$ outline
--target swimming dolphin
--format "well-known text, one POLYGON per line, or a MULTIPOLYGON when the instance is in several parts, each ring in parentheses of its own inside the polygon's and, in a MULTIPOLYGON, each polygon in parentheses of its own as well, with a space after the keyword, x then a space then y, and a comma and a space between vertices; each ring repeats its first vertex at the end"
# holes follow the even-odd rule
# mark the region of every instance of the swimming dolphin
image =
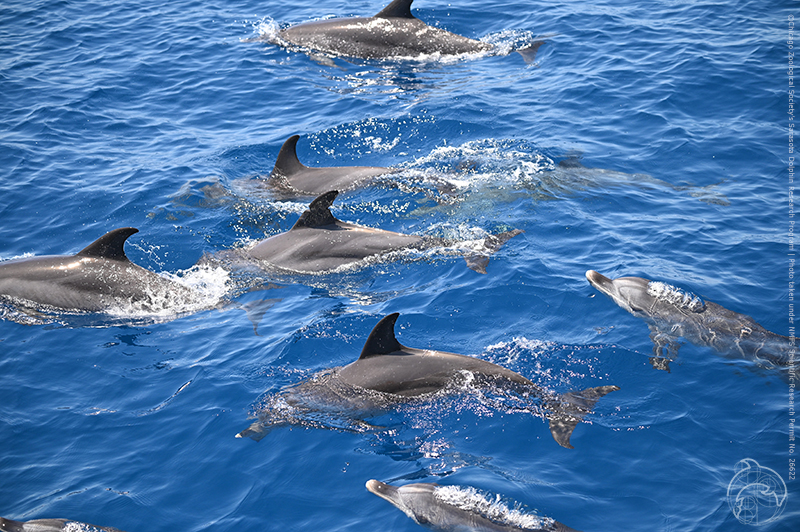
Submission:
POLYGON ((651 331, 650 337, 654 344, 652 363, 657 369, 669 370, 669 363, 678 349, 677 340, 682 337, 697 345, 710 347, 719 352, 751 360, 768 367, 790 367, 794 365, 795 343, 792 338, 772 333, 761 326, 750 317, 727 309, 717 304, 667 284, 638 277, 622 277, 613 280, 593 270, 588 270, 585 275, 591 285, 630 313, 646 321, 651 331))
POLYGON ((299 135, 293 135, 283 144, 278 155, 275 165, 267 181, 269 185, 283 192, 293 196, 302 195, 315 197, 330 190, 337 190, 341 191, 350 190, 366 184, 372 179, 378 176, 395 172, 396 170, 384 167, 356 166, 334 167, 307 167, 299 161, 296 151, 296 146, 299 139, 299 135))
POLYGON ((68 532, 123 532, 115 528, 98 526, 65 519, 39 519, 23 522, 0 518, 0 532, 59 532, 63 531, 68 532))
MULTIPOLYGON (((461 36, 426 24, 411 14, 412 0, 395 0, 373 17, 338 18, 300 24, 281 30, 278 35, 280 41, 312 50, 339 56, 366 59, 404 58, 411 59, 424 55, 437 54, 449 56, 490 51, 495 47, 491 44, 461 36)), ((526 48, 518 51, 527 62, 533 62, 538 47, 544 42, 537 42, 526 48)))
POLYGON ((367 416, 390 409, 395 405, 416 399, 423 400, 445 390, 460 378, 468 378, 474 386, 494 387, 512 391, 522 397, 539 399, 547 413, 551 434, 560 445, 571 449, 570 436, 583 417, 590 412, 597 400, 612 391, 618 390, 618 386, 602 386, 556 395, 538 386, 525 377, 503 367, 474 357, 439 351, 410 348, 400 344, 395 336, 394 327, 399 314, 395 313, 383 318, 370 333, 358 360, 346 366, 333 369, 285 390, 273 399, 270 405, 259 416, 259 420, 238 435, 259 440, 275 427, 304 423, 303 416, 311 412, 325 411, 353 416, 367 416))
POLYGON ((394 505, 418 524, 430 529, 443 532, 510 532, 517 531, 540 532, 578 532, 548 517, 543 517, 510 509, 501 503, 488 499, 472 488, 465 488, 454 486, 443 486, 433 483, 414 483, 397 487, 373 479, 366 482, 367 490, 394 505))
MULTIPOLYGON (((356 264, 370 257, 375 257, 388 252, 406 249, 424 249, 448 244, 443 240, 399 233, 342 222, 334 217, 329 210, 339 191, 330 191, 316 198, 289 231, 267 238, 244 252, 245 256, 271 266, 302 273, 316 273, 330 271, 343 266, 356 264)), ((498 250, 506 241, 522 232, 517 229, 486 237, 483 241, 480 250, 464 256, 468 266, 475 271, 485 274, 490 254, 498 250)))
POLYGON ((0 262, 0 296, 24 307, 42 305, 63 310, 97 312, 117 308, 132 308, 148 311, 163 307, 166 301, 186 301, 198 296, 191 289, 132 263, 124 253, 124 242, 139 230, 134 228, 127 227, 110 231, 74 255, 56 256, 37 256, 0 262))

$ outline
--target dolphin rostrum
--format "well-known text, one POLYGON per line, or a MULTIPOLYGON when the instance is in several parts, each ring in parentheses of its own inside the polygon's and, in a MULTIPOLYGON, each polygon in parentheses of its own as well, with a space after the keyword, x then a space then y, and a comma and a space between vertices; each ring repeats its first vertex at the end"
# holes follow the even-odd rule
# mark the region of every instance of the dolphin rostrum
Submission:
POLYGON ((296 151, 297 143, 300 137, 295 135, 285 141, 280 150, 274 167, 267 181, 269 185, 287 194, 295 196, 310 196, 315 197, 330 190, 346 191, 365 185, 375 177, 396 172, 394 169, 383 167, 357 166, 333 167, 307 167, 299 161, 296 151))
POLYGON ((395 313, 383 318, 370 333, 358 360, 346 366, 332 369, 303 382, 287 388, 277 395, 259 415, 259 420, 238 435, 259 440, 275 427, 306 423, 302 416, 321 411, 344 415, 349 418, 370 416, 405 402, 429 399, 437 393, 449 390, 461 379, 465 379, 473 385, 512 392, 524 400, 538 399, 546 413, 552 435, 561 446, 571 449, 570 436, 577 425, 601 397, 620 388, 612 385, 603 386, 557 395, 536 385, 528 379, 508 369, 474 357, 439 351, 410 348, 400 344, 395 336, 394 327, 399 314, 395 313))
POLYGON ((637 277, 622 277, 613 280, 593 270, 588 270, 585 276, 591 285, 630 313, 646 321, 651 331, 650 337, 654 344, 653 355, 649 362, 658 369, 669 370, 669 364, 678 350, 677 340, 682 337, 696 345, 708 346, 721 353, 751 360, 763 366, 785 368, 795 366, 795 339, 770 332, 746 315, 740 314, 668 284, 637 277))
POLYGON ((66 519, 39 519, 23 522, 0 518, 0 532, 102 532, 123 532, 118 529, 109 527, 102 527, 66 519))
MULTIPOLYGON (((442 239, 403 234, 344 222, 335 218, 329 210, 339 191, 330 191, 316 198, 289 231, 267 238, 244 252, 245 257, 254 259, 266 265, 301 273, 313 273, 328 272, 344 266, 354 265, 372 257, 376 257, 388 252, 406 249, 427 249, 448 244, 442 239)), ((481 242, 478 250, 464 255, 467 265, 475 271, 485 274, 490 254, 494 253, 508 240, 523 231, 515 229, 495 235, 490 235, 481 242)))
POLYGON ((24 308, 42 306, 71 311, 99 312, 114 309, 131 309, 149 311, 175 306, 170 303, 191 301, 199 297, 192 289, 132 263, 124 253, 124 243, 138 229, 127 227, 110 231, 74 255, 37 256, 0 262, 0 298, 8 299, 24 308))
POLYGON ((553 519, 510 509, 504 504, 496 500, 490 500, 472 487, 443 486, 433 483, 416 483, 399 486, 393 486, 373 479, 366 482, 367 490, 395 506, 418 524, 433 530, 443 532, 512 532, 516 531, 539 532, 578 532, 553 519))
MULTIPOLYGON (((396 58, 413 59, 423 55, 437 54, 447 56, 471 53, 489 52, 494 48, 492 44, 464 37, 426 24, 411 14, 412 0, 395 0, 373 17, 337 18, 300 24, 281 30, 278 34, 279 44, 286 43, 314 51, 339 56, 366 59, 377 59, 396 58)), ((537 49, 543 42, 539 41, 518 51, 528 63, 533 62, 537 49)))

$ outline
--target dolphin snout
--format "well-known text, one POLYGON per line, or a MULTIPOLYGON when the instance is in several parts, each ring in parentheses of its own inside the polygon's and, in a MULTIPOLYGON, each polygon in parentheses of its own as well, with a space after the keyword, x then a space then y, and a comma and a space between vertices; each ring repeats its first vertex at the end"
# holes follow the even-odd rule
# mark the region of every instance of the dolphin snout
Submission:
POLYGON ((596 288, 598 288, 601 286, 607 285, 612 283, 611 279, 605 276, 594 270, 588 270, 585 275, 589 283, 596 288))

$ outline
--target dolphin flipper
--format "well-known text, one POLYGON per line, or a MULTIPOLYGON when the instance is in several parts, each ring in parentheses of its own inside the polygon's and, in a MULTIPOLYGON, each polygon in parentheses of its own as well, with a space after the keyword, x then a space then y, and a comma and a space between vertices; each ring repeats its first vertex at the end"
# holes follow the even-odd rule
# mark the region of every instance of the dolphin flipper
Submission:
POLYGON ((607 394, 620 388, 614 385, 587 388, 581 391, 570 392, 560 395, 555 404, 546 405, 550 411, 547 416, 551 433, 557 443, 566 448, 574 449, 569 440, 573 431, 582 418, 591 411, 598 400, 607 394))
POLYGON ((130 236, 138 232, 138 229, 130 227, 116 229, 110 231, 93 242, 76 254, 76 256, 108 259, 122 261, 129 261, 124 251, 124 243, 130 236))
POLYGON ((490 235, 484 239, 483 245, 489 252, 488 254, 478 253, 471 255, 466 255, 464 258, 469 268, 478 273, 487 274, 486 268, 488 264, 490 255, 496 252, 509 240, 524 231, 518 229, 514 229, 495 235, 490 235))

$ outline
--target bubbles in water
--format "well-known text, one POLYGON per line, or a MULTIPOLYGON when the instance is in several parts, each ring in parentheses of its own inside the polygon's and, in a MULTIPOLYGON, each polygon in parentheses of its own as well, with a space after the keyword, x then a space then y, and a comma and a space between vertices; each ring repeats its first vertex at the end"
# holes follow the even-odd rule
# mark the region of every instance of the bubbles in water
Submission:
POLYGON ((489 520, 499 524, 520 528, 524 530, 540 530, 554 525, 555 521, 550 518, 524 512, 517 508, 509 508, 501 499, 500 495, 496 495, 492 501, 486 495, 471 487, 447 486, 438 486, 434 492, 434 496, 442 502, 468 512, 479 514, 489 520))
POLYGON ((705 308, 705 303, 701 298, 692 293, 662 282, 655 281, 651 281, 648 285, 647 293, 657 299, 682 308, 695 312, 702 312, 705 308))

